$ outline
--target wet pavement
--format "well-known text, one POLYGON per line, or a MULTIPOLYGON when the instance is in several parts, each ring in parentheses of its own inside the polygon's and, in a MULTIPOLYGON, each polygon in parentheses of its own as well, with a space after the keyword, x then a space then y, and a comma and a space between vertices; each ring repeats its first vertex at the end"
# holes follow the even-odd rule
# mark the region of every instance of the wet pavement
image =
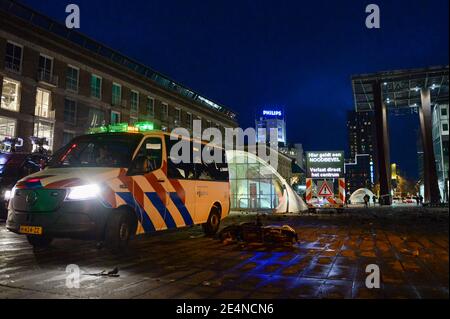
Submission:
MULTIPOLYGON (((352 209, 350 214, 325 214, 301 216, 267 217, 264 222, 272 224, 289 224, 298 231, 300 242, 293 247, 269 247, 258 245, 221 244, 218 240, 204 237, 199 226, 175 231, 163 232, 133 241, 127 253, 117 257, 104 249, 97 249, 96 243, 70 240, 55 240, 50 249, 35 251, 28 245, 25 237, 10 233, 5 228, 4 223, 0 223, 0 298, 354 298, 449 298, 449 255, 448 212, 441 210, 370 210, 352 209), (365 284, 367 274, 365 270, 368 264, 377 264, 381 273, 381 288, 368 289, 365 284), (80 288, 66 288, 66 267, 70 264, 77 264, 81 269, 80 288), (119 277, 106 277, 86 275, 110 270, 119 267, 119 277)), ((253 215, 234 215, 226 219, 226 224, 236 221, 255 220, 253 215)))

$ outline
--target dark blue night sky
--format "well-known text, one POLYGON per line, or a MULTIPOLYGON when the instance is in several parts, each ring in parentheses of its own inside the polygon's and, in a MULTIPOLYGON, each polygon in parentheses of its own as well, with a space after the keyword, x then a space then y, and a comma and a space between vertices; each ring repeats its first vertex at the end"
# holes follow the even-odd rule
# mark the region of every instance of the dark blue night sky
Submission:
MULTIPOLYGON (((81 32, 140 61, 220 103, 230 107, 238 112, 241 126, 254 126, 255 108, 266 106, 280 106, 286 108, 288 139, 293 142, 303 142, 306 150, 347 149, 345 121, 346 111, 354 108, 350 76, 356 74, 407 68, 416 68, 448 64, 449 48, 449 0, 383 1, 378 0, 364 1, 274 1, 248 0, 180 1, 160 0, 156 1, 118 0, 99 1, 89 0, 23 0, 22 2, 62 22, 66 19, 65 6, 70 3, 79 4, 81 11, 81 32), (379 4, 381 11, 381 29, 366 29, 365 24, 365 6, 370 3, 379 4)), ((408 117, 391 120, 391 160, 398 163, 411 178, 417 176, 416 139, 417 117, 408 117)))

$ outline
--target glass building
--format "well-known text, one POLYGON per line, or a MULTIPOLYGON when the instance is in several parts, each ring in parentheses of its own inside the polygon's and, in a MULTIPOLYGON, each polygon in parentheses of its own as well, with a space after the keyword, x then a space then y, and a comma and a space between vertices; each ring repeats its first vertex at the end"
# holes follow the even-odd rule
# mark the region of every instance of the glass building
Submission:
POLYGON ((432 126, 433 146, 435 156, 439 190, 440 191, 441 201, 448 202, 449 182, 449 130, 448 109, 448 105, 444 104, 436 104, 433 110, 432 126))
POLYGON ((303 201, 292 189, 283 177, 269 164, 254 154, 243 151, 233 150, 227 152, 227 157, 231 191, 231 210, 249 211, 264 210, 282 213, 283 212, 298 212, 308 209, 303 201))

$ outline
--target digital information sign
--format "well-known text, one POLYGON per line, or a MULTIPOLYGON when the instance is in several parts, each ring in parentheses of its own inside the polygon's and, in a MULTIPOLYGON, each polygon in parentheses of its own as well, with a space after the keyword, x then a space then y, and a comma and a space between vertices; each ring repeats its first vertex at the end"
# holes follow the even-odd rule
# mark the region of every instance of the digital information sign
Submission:
POLYGON ((306 157, 307 177, 310 178, 326 179, 339 178, 344 178, 344 151, 321 151, 319 152, 306 152, 306 157))

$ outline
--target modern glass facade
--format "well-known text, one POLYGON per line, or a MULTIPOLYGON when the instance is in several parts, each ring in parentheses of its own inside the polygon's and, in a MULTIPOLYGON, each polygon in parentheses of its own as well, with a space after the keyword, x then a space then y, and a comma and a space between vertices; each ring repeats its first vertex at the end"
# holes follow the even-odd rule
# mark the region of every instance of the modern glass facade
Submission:
POLYGON ((435 155, 439 190, 440 190, 441 201, 448 202, 449 182, 449 138, 448 121, 449 123, 448 114, 448 105, 442 104, 441 105, 437 104, 433 110, 432 137, 433 135, 433 147, 435 155))
POLYGON ((277 210, 281 205, 287 201, 287 192, 283 182, 275 173, 275 169, 252 154, 240 151, 227 151, 227 157, 229 170, 231 193, 231 209, 240 210, 277 210))

